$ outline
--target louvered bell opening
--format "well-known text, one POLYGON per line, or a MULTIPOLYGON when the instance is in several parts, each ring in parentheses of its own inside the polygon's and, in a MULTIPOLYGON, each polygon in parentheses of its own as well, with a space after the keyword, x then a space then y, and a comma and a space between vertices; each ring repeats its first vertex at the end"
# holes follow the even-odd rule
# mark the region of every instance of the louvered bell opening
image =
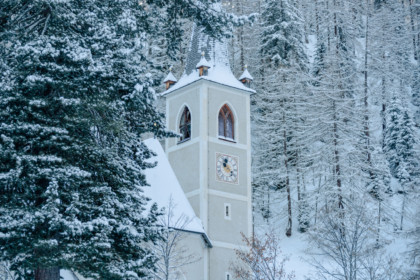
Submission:
POLYGON ((202 76, 208 76, 208 71, 209 67, 203 66, 198 68, 199 72, 199 76, 201 77, 202 76))

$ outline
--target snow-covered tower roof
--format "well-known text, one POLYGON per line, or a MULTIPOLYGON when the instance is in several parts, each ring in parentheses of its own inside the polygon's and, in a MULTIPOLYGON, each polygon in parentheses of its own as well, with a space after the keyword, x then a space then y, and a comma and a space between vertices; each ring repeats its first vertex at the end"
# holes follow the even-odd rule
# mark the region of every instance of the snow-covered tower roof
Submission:
POLYGON ((240 81, 246 86, 249 88, 250 87, 253 80, 253 78, 252 76, 247 69, 247 65, 245 65, 245 67, 244 71, 240 77, 239 76, 239 81, 240 81))
POLYGON ((200 79, 204 79, 235 88, 250 92, 255 92, 255 91, 247 87, 238 80, 233 74, 230 67, 229 58, 229 54, 226 40, 222 38, 219 40, 211 37, 204 32, 204 28, 195 24, 192 34, 186 61, 184 73, 177 83, 164 92, 163 96, 171 92, 194 82, 200 79), (200 61, 204 63, 206 60, 209 67, 207 75, 200 76, 197 67, 200 63, 200 61))
POLYGON ((252 82, 253 78, 252 76, 247 69, 247 65, 245 65, 245 69, 241 76, 239 78, 240 82, 241 81, 245 79, 251 80, 252 82))
POLYGON ((210 64, 205 57, 205 53, 203 52, 202 51, 202 56, 199 62, 197 63, 196 68, 197 69, 201 67, 204 67, 211 68, 211 65, 210 64))
POLYGON ((177 82, 177 80, 170 70, 168 74, 164 80, 163 83, 165 83, 166 87, 166 90, 170 88, 171 86, 177 82))
POLYGON ((166 77, 163 82, 164 83, 169 82, 167 81, 177 82, 177 80, 174 75, 173 75, 171 71, 170 71, 166 77))
POLYGON ((227 45, 224 41, 220 41, 216 39, 212 38, 204 32, 204 28, 195 25, 193 31, 190 43, 189 48, 185 70, 184 74, 189 75, 194 72, 200 61, 204 58, 208 61, 209 67, 222 67, 230 69, 228 52, 227 45))

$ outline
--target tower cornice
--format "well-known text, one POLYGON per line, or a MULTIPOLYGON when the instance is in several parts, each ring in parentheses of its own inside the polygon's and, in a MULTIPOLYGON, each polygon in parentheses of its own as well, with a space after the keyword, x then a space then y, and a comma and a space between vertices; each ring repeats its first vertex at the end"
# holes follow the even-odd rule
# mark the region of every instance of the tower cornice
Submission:
POLYGON ((201 86, 206 83, 210 84, 214 86, 218 86, 226 89, 235 91, 237 93, 251 95, 257 92, 253 89, 247 88, 244 86, 240 88, 215 81, 212 80, 207 77, 201 77, 197 79, 183 85, 179 86, 177 84, 161 94, 162 97, 168 98, 177 95, 177 93, 181 93, 190 88, 190 89, 201 86))

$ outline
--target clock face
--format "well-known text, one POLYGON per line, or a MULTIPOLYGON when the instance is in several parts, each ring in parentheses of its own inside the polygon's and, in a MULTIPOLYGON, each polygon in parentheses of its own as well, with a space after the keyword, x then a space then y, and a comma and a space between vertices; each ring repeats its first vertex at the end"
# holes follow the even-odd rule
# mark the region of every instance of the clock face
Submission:
POLYGON ((237 157, 219 153, 216 153, 216 176, 217 180, 234 184, 238 184, 238 159, 237 157))

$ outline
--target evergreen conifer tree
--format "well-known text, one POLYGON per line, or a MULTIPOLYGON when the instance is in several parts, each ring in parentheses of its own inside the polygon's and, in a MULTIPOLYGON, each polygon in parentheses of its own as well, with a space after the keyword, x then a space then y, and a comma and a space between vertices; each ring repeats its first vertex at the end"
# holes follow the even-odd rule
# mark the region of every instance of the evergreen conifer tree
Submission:
POLYGON ((155 257, 144 244, 160 237, 160 229, 156 224, 157 208, 146 211, 147 198, 142 195, 142 188, 148 184, 141 170, 154 167, 145 160, 152 155, 140 138, 145 133, 151 133, 158 137, 172 135, 164 129, 162 117, 154 107, 155 91, 151 88, 155 80, 147 73, 153 69, 153 62, 147 55, 144 42, 152 36, 161 36, 158 22, 163 23, 172 18, 197 18, 213 36, 223 33, 222 29, 232 18, 209 7, 212 1, 202 0, 197 5, 186 1, 169 2, 124 0, 120 1, 76 0, 55 1, 51 0, 32 1, 4 0, 0 8, 0 69, 4 70, 0 80, 0 243, 0 259, 9 260, 14 271, 25 271, 24 279, 58 279, 59 268, 70 268, 95 279, 138 279, 147 276, 149 271, 154 268, 155 257), (162 8, 164 13, 154 13, 162 8))
POLYGON ((400 186, 398 193, 402 194, 402 202, 399 229, 403 230, 403 221, 405 213, 406 202, 408 194, 416 195, 417 191, 416 186, 418 185, 419 175, 419 158, 416 150, 415 149, 416 140, 413 128, 414 125, 406 108, 403 107, 400 98, 393 97, 390 105, 387 111, 387 125, 384 138, 384 150, 387 156, 391 173, 394 177, 398 179, 400 186))
POLYGON ((395 97, 392 100, 387 113, 387 129, 385 132, 385 145, 384 149, 387 155, 392 175, 399 179, 402 182, 407 179, 406 173, 413 179, 417 177, 419 164, 415 149, 416 140, 414 130, 413 131, 414 125, 406 108, 403 107, 400 100, 395 97))

